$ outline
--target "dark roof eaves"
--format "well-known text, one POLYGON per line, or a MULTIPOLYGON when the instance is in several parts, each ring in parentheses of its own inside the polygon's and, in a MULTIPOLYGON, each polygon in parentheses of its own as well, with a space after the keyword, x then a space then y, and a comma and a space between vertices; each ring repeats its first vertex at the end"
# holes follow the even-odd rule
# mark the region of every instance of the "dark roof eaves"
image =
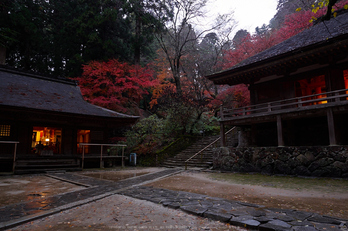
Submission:
MULTIPOLYGON (((240 63, 226 70, 207 76, 208 79, 213 81, 232 74, 237 74, 238 72, 242 72, 247 69, 254 68, 258 66, 262 66, 264 63, 268 63, 273 61, 282 59, 286 56, 302 53, 304 53, 309 50, 315 49, 315 48, 324 44, 333 43, 337 40, 345 40, 348 36, 348 30, 340 27, 340 25, 336 25, 337 22, 330 21, 333 31, 329 31, 328 26, 322 22, 317 24, 306 30, 268 49, 248 58, 240 63), (328 33, 328 35, 320 38, 321 40, 310 42, 304 40, 302 45, 295 45, 294 49, 290 50, 285 49, 287 43, 293 44, 292 40, 293 41, 297 39, 304 39, 312 34, 315 29, 328 33), (272 53, 276 53, 273 56, 272 53)), ((342 15, 344 14, 348 14, 348 11, 344 11, 342 15)), ((348 22, 344 22, 345 25, 348 22)))
MULTIPOLYGON (((209 80, 213 81, 217 78, 220 78, 227 75, 235 74, 235 75, 240 72, 246 71, 247 69, 256 68, 264 65, 264 64, 276 61, 280 62, 291 55, 294 55, 302 53, 305 55, 308 52, 320 47, 332 44, 336 42, 337 40, 340 41, 348 40, 348 33, 346 33, 329 39, 320 41, 303 47, 299 47, 293 50, 288 51, 284 53, 280 53, 280 54, 256 61, 244 64, 238 64, 227 70, 223 71, 207 76, 209 80)), ((254 56, 250 57, 251 58, 255 58, 255 56, 262 55, 263 52, 267 52, 268 50, 273 48, 268 48, 270 49, 265 50, 254 56)), ((241 62, 247 61, 249 58, 241 62)))
MULTIPOLYGON (((7 108, 11 108, 16 110, 20 110, 25 108, 26 110, 36 112, 44 112, 42 113, 65 115, 68 117, 73 117, 71 116, 80 117, 88 117, 108 119, 132 119, 136 120, 140 118, 140 116, 133 116, 119 113, 109 110, 113 113, 120 114, 123 116, 115 116, 99 115, 91 114, 79 113, 69 112, 57 110, 48 110, 35 108, 29 107, 17 106, 0 104, 0 108, 2 107, 7 108)), ((91 105, 94 106, 96 105, 91 105)), ((106 108, 101 108, 104 109, 106 108)))

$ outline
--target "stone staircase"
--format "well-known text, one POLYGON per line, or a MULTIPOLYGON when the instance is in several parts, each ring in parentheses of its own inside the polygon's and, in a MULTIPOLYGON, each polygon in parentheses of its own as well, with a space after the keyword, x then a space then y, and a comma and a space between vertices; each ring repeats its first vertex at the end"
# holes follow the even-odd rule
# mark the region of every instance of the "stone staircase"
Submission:
MULTIPOLYGON (((174 157, 170 158, 169 158, 163 162, 162 166, 164 167, 168 167, 172 168, 177 167, 185 167, 185 161, 191 157, 195 154, 203 149, 214 141, 220 137, 218 136, 207 136, 209 137, 204 137, 200 140, 197 141, 197 142, 186 149, 182 151, 174 157)), ((197 155, 189 161, 187 162, 187 166, 190 168, 194 167, 201 168, 208 168, 212 166, 213 162, 213 153, 212 149, 214 148, 214 144, 201 153, 197 155)), ((219 140, 216 144, 216 145, 220 145, 220 144, 219 140)))

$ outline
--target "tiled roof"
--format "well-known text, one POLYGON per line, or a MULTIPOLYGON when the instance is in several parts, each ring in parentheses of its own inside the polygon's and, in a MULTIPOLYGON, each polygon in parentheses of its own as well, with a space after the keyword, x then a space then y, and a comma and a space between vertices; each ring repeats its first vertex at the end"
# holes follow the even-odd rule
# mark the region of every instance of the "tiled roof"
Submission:
POLYGON ((339 36, 348 34, 348 12, 330 20, 319 23, 288 39, 260 53, 245 60, 239 64, 230 69, 233 69, 263 60, 283 54, 297 51, 314 44, 324 43, 329 42, 329 40, 339 36))
POLYGON ((83 99, 80 89, 75 82, 67 79, 50 78, 26 73, 16 71, 0 67, 0 106, 7 106, 41 110, 76 114, 81 115, 105 117, 134 119, 139 118, 136 116, 130 116, 90 104, 83 99))
MULTIPOLYGON (((334 43, 340 40, 347 40, 348 34, 348 10, 344 10, 339 16, 328 21, 321 22, 284 41, 247 59, 227 70, 207 76, 208 80, 223 79, 225 75, 230 77, 234 74, 236 78, 240 78, 237 73, 243 70, 243 75, 251 67, 256 67, 259 65, 280 60, 285 57, 289 57, 303 53, 306 51, 330 44, 334 43)), ((242 79, 237 80, 241 81, 242 79)))

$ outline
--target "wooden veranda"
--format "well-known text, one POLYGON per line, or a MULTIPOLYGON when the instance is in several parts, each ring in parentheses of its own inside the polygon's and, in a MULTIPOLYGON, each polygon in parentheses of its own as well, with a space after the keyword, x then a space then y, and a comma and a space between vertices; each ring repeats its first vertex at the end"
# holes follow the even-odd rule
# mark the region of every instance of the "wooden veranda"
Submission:
POLYGON ((334 114, 338 114, 348 110, 348 89, 342 89, 323 93, 310 95, 266 103, 264 104, 259 104, 238 108, 226 108, 221 106, 220 110, 221 122, 221 146, 226 146, 225 137, 225 125, 230 125, 237 126, 256 123, 272 122, 276 122, 278 146, 285 146, 284 140, 283 121, 286 119, 317 116, 326 116, 329 136, 329 145, 337 145, 337 134, 334 114))

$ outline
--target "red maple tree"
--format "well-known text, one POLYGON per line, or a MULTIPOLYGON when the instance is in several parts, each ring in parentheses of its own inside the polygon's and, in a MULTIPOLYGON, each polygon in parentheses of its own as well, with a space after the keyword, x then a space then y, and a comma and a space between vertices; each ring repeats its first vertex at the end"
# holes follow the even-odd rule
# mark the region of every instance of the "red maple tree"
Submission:
POLYGON ((86 100, 93 104, 124 113, 139 114, 138 109, 139 103, 143 96, 149 94, 149 89, 158 83, 153 77, 153 71, 147 67, 142 67, 121 62, 115 59, 113 59, 106 62, 93 61, 83 66, 83 73, 81 77, 73 78, 77 80, 84 98, 86 100))
MULTIPOLYGON (((232 49, 225 52, 224 57, 223 64, 219 64, 225 69, 231 68, 231 67, 252 56, 273 46, 282 42, 299 33, 305 29, 313 25, 313 22, 322 16, 326 14, 326 8, 322 8, 318 10, 311 10, 295 12, 287 16, 286 17, 284 22, 279 30, 274 30, 262 35, 257 34, 245 36, 238 45, 232 49)), ((344 0, 335 4, 334 9, 337 10, 342 8, 347 9, 348 7, 348 0, 344 0)))

